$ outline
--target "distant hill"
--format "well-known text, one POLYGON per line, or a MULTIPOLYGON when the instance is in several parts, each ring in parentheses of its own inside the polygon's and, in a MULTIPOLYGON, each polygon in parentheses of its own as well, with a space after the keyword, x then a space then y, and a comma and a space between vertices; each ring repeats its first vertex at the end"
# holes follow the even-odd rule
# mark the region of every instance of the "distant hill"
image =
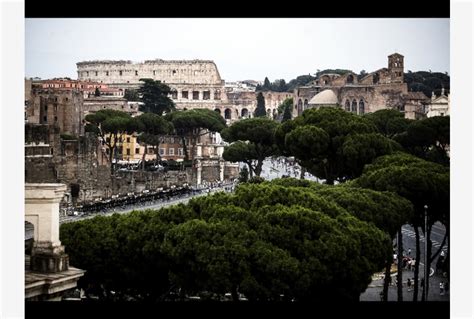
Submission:
POLYGON ((404 73, 404 80, 408 85, 409 91, 418 92, 423 92, 427 97, 431 97, 433 91, 438 97, 441 93, 442 87, 446 88, 445 89, 445 94, 448 94, 450 90, 450 76, 446 74, 438 72, 431 72, 421 71, 413 72, 409 71, 408 73, 404 73))

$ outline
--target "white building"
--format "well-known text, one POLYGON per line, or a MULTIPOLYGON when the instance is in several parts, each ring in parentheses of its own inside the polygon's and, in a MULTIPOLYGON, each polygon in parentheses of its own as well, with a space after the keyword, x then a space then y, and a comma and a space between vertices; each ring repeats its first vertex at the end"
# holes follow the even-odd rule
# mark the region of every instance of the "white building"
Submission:
POLYGON ((449 116, 450 114, 450 96, 445 94, 444 88, 443 88, 440 96, 436 97, 433 92, 430 103, 426 106, 427 108, 427 117, 442 116, 449 116))

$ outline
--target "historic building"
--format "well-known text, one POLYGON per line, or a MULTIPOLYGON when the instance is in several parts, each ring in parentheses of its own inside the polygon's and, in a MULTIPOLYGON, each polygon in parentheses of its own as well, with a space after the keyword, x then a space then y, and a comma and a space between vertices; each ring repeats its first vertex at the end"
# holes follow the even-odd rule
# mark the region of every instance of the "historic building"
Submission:
POLYGON ((294 90, 294 107, 293 116, 301 115, 304 110, 312 107, 331 106, 340 107, 349 112, 360 114, 374 112, 381 109, 392 108, 405 112, 407 118, 419 118, 423 112, 423 106, 426 100, 426 96, 419 92, 408 92, 408 87, 404 80, 403 74, 404 68, 404 58, 401 54, 395 53, 388 57, 388 66, 370 73, 359 79, 357 75, 351 72, 343 75, 335 74, 323 74, 317 79, 308 85, 300 87, 294 90))
POLYGON ((443 87, 440 97, 439 95, 438 98, 433 91, 430 101, 426 104, 427 117, 440 116, 449 116, 450 114, 450 95, 445 95, 445 91, 443 87))
MULTIPOLYGON (((255 87, 257 82, 249 80, 226 86, 225 82, 221 77, 216 64, 209 60, 148 60, 142 63, 134 63, 130 61, 112 61, 108 60, 98 61, 87 61, 77 63, 78 80, 83 81, 91 81, 108 85, 108 87, 122 89, 136 89, 141 85, 140 78, 150 78, 154 80, 159 80, 168 85, 171 89, 170 97, 174 102, 177 108, 182 110, 198 108, 206 108, 220 113, 229 124, 242 118, 252 117, 256 107, 256 96, 255 87)), ((264 92, 266 111, 272 116, 277 113, 277 108, 286 97, 292 97, 292 93, 284 92, 264 92)))
POLYGON ((84 115, 83 104, 84 106, 84 99, 82 91, 73 87, 66 90, 55 88, 45 88, 33 86, 29 95, 29 100, 25 101, 26 107, 26 119, 28 123, 54 125, 59 127, 60 133, 73 135, 76 136, 83 135, 84 131, 83 119, 84 115))

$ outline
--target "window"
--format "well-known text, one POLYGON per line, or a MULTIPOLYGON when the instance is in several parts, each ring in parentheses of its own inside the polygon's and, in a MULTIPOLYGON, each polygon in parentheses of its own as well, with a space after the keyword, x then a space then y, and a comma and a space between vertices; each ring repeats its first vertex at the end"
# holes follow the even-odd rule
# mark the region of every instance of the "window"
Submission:
POLYGON ((47 122, 47 116, 44 116, 43 119, 44 122, 47 122))
POLYGON ((89 71, 88 72, 87 70, 86 75, 89 76, 89 71))
POLYGON ((140 154, 140 149, 138 148, 135 149, 135 154, 140 154))
POLYGON ((119 72, 120 77, 121 76, 123 75, 123 71, 121 69, 119 72))
POLYGON ((65 99, 66 103, 68 100, 67 96, 65 99))
POLYGON ((136 69, 135 74, 137 77, 138 75, 138 71, 136 69))
POLYGON ((130 155, 130 148, 127 148, 126 151, 126 155, 130 155))
POLYGON ((58 120, 57 116, 54 116, 54 121, 57 122, 58 120))
POLYGON ((156 75, 156 71, 154 69, 153 71, 153 75, 156 75))
POLYGON ((174 89, 171 93, 172 95, 172 99, 177 99, 178 96, 178 92, 175 90, 174 89))
POLYGON ((169 155, 174 156, 174 148, 170 148, 168 149, 169 155))
POLYGON ((165 148, 160 148, 159 151, 160 156, 162 156, 166 154, 165 148))
POLYGON ((44 108, 45 111, 49 110, 48 109, 48 105, 45 105, 44 108))
POLYGON ((98 71, 95 71, 95 76, 98 76, 98 71))
POLYGON ((54 112, 57 112, 58 107, 56 103, 54 106, 54 112))
POLYGON ((203 100, 209 100, 210 98, 210 91, 203 91, 203 100))
POLYGON ((184 99, 188 99, 188 91, 182 91, 182 98, 184 99))
POLYGON ((442 112, 441 111, 440 116, 444 116, 444 113, 442 112))
POLYGON ((183 148, 178 148, 178 155, 180 156, 184 156, 183 148))
POLYGON ((193 91, 193 100, 198 100, 199 98, 199 91, 193 91))
POLYGON ((109 76, 109 71, 106 71, 106 76, 109 76))
POLYGON ((55 102, 59 101, 58 100, 57 96, 56 98, 55 96, 55 102))
POLYGON ((221 96, 220 90, 216 90, 214 93, 214 99, 216 100, 220 100, 221 96))

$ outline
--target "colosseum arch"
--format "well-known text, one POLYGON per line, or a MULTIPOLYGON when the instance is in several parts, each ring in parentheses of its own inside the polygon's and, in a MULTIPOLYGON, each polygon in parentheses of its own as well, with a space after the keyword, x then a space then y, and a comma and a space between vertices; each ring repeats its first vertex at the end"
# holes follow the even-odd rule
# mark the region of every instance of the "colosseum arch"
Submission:
POLYGON ((243 108, 241 111, 241 117, 244 118, 248 118, 249 112, 247 108, 243 108))
POLYGON ((227 121, 228 118, 229 120, 232 119, 232 113, 231 109, 227 108, 228 109, 225 109, 224 113, 224 117, 227 121))
POLYGON ((354 99, 352 102, 351 112, 356 113, 357 113, 357 101, 354 99))
POLYGON ((361 115, 365 113, 365 104, 363 99, 360 99, 359 104, 359 113, 357 113, 361 115))
POLYGON ((349 100, 347 99, 345 103, 345 110, 348 112, 352 111, 351 110, 351 104, 349 100))

